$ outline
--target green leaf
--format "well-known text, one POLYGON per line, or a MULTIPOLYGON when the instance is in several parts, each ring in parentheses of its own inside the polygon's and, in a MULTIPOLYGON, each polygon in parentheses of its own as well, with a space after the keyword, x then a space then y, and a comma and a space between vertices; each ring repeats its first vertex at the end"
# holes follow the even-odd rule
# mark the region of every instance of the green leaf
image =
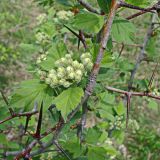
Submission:
POLYGON ((114 121, 114 117, 113 114, 114 116, 113 108, 115 100, 115 96, 111 94, 108 93, 108 92, 104 92, 99 94, 100 98, 100 99, 99 103, 95 106, 97 107, 97 111, 98 111, 101 117, 102 118, 103 118, 107 119, 111 121, 114 121))
POLYGON ((112 28, 112 36, 114 40, 120 43, 132 44, 134 39, 134 34, 136 30, 135 26, 129 21, 120 17, 116 17, 113 23, 112 28))
POLYGON ((119 116, 125 114, 126 110, 124 106, 123 102, 120 102, 118 106, 114 107, 114 108, 116 112, 119 116))
POLYGON ((71 24, 75 29, 80 30, 84 30, 85 32, 94 33, 98 33, 101 28, 102 28, 104 21, 104 20, 103 16, 96 15, 96 14, 84 11, 85 12, 82 12, 76 15, 72 21, 71 24))
POLYGON ((118 152, 117 151, 114 147, 108 144, 105 144, 103 147, 107 153, 108 154, 113 156, 117 155, 118 152))
POLYGON ((96 128, 92 128, 88 129, 88 130, 86 134, 86 142, 90 144, 96 144, 102 133, 96 128))
POLYGON ((156 55, 160 55, 156 53, 158 53, 158 51, 156 46, 157 44, 156 45, 157 40, 157 36, 153 37, 150 38, 146 48, 147 54, 149 59, 150 58, 154 58, 156 55))
POLYGON ((112 134, 113 138, 115 139, 118 144, 122 144, 124 140, 125 136, 125 135, 124 131, 116 130, 114 130, 112 134))
POLYGON ((73 158, 77 158, 81 156, 80 155, 83 153, 83 149, 81 145, 80 147, 80 144, 78 142, 77 137, 73 137, 71 140, 66 142, 65 140, 63 147, 67 149, 69 152, 73 154, 73 158))
POLYGON ((103 12, 108 13, 109 13, 111 6, 112 0, 97 0, 99 5, 103 12))
POLYGON ((87 153, 88 160, 106 160, 106 152, 104 148, 103 147, 99 147, 93 146, 91 147, 89 147, 88 150, 88 155, 87 153))
POLYGON ((152 1, 150 0, 125 0, 126 2, 133 5, 142 7, 146 7, 150 4, 151 4, 152 1))
POLYGON ((54 44, 48 51, 47 59, 44 61, 43 61, 39 64, 41 68, 47 71, 48 71, 54 68, 55 66, 55 61, 61 58, 68 52, 67 49, 66 45, 61 41, 62 42, 57 43, 59 44, 54 44))
POLYGON ((52 22, 47 22, 42 25, 41 26, 40 30, 45 33, 51 37, 55 36, 57 33, 56 27, 54 23, 52 22))
POLYGON ((5 145, 9 144, 8 143, 6 136, 6 135, 1 133, 0 136, 0 141, 2 145, 4 144, 5 145))
POLYGON ((48 107, 52 104, 54 92, 53 89, 52 89, 45 84, 41 82, 37 79, 35 79, 31 80, 23 81, 20 86, 14 93, 11 100, 10 105, 14 107, 19 108, 23 107, 23 108, 28 110, 33 108, 35 102, 37 102, 40 107, 40 105, 43 100, 44 104, 44 109, 48 109, 48 107))
POLYGON ((75 109, 80 102, 82 97, 84 93, 82 88, 76 87, 74 88, 70 88, 64 91, 58 96, 54 99, 54 102, 58 110, 62 112, 61 113, 64 119, 66 120, 67 117, 70 112, 75 109))

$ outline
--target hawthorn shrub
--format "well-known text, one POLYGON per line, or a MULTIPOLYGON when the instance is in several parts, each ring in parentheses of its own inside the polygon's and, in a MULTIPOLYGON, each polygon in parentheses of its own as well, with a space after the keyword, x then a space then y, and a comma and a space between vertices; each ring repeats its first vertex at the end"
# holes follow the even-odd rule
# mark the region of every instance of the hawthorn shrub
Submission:
MULTIPOLYGON (((1 117, 0 126, 1 132, 0 141, 1 139, 0 152, 2 158, 19 160, 20 159, 37 159, 46 160, 54 159, 60 160, 67 159, 84 160, 135 159, 144 158, 143 153, 139 156, 136 152, 134 157, 132 147, 125 142, 128 132, 138 136, 133 136, 133 140, 146 141, 137 135, 141 132, 140 123, 134 116, 129 117, 131 106, 138 107, 130 102, 138 96, 141 100, 137 99, 137 104, 143 101, 152 108, 158 108, 156 100, 160 100, 158 85, 152 83, 158 67, 159 54, 157 52, 157 47, 159 35, 159 21, 158 16, 159 6, 159 2, 146 0, 140 1, 126 0, 128 1, 105 0, 89 1, 79 0, 36 0, 36 3, 44 7, 44 13, 40 14, 37 18, 36 26, 33 31, 35 40, 34 44, 25 44, 26 49, 32 47, 36 55, 33 65, 28 70, 33 73, 33 79, 25 81, 15 88, 11 96, 6 98, 2 90, 2 97, 4 101, 1 106, 1 117), (138 72, 140 64, 145 61, 153 68, 149 78, 141 75, 136 77, 134 73, 138 72), (131 19, 137 18, 143 14, 147 14, 144 27, 136 23, 132 23, 131 19), (133 56, 126 56, 132 49, 140 52, 137 59, 133 56), (146 35, 140 36, 136 36, 142 31, 140 27, 147 28, 146 35), (131 8, 134 12, 129 11, 131 8)), ((157 142, 155 148, 151 144, 151 150, 144 154, 151 159, 153 157, 158 160, 158 153, 156 152, 160 143, 157 142)), ((152 140, 158 139, 157 136, 152 140)), ((138 150, 143 152, 142 148, 138 150)))

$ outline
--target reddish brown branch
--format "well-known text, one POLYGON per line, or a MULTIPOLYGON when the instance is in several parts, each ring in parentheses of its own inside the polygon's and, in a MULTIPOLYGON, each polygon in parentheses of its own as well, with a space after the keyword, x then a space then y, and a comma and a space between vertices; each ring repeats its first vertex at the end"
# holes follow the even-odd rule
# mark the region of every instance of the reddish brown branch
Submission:
POLYGON ((142 15, 149 12, 150 11, 154 9, 153 8, 150 8, 146 9, 145 11, 141 11, 134 14, 126 18, 128 20, 130 20, 137 17, 142 15), (147 10, 149 11, 147 12, 146 10, 147 10))
POLYGON ((145 92, 134 92, 126 91, 118 89, 111 87, 106 87, 107 90, 115 92, 126 95, 130 95, 129 94, 133 96, 145 97, 154 98, 152 99, 160 100, 160 96, 157 96, 151 93, 145 92))
POLYGON ((147 12, 153 12, 151 8, 151 10, 140 7, 132 5, 133 4, 129 4, 121 0, 120 1, 120 7, 131 8, 129 9, 139 10, 147 12))
POLYGON ((30 112, 18 113, 14 113, 10 116, 1 121, 0 120, 0 124, 1 124, 14 118, 19 117, 29 117, 38 113, 38 111, 32 111, 30 112))
POLYGON ((83 0, 77 0, 81 5, 89 11, 97 14, 101 14, 100 13, 97 9, 94 8, 88 3, 83 0))

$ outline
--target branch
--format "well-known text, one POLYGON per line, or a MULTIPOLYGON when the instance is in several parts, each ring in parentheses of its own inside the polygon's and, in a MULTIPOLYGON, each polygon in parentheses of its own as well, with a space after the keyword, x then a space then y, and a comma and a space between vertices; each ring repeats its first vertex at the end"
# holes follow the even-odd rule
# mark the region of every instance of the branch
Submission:
POLYGON ((14 118, 19 117, 29 117, 38 113, 38 111, 36 110, 35 111, 20 113, 13 113, 12 115, 1 121, 0 120, 0 124, 1 124, 14 118))
POLYGON ((145 92, 134 92, 126 91, 118 89, 111 87, 104 87, 109 91, 111 91, 126 95, 130 95, 129 94, 132 96, 147 97, 158 100, 160 100, 160 96, 157 96, 151 93, 145 92))
POLYGON ((158 11, 160 8, 160 1, 157 1, 159 2, 155 4, 151 7, 141 11, 132 15, 126 18, 129 20, 144 14, 153 10, 156 11, 158 11))
MULTIPOLYGON (((111 30, 111 25, 112 27, 113 20, 115 16, 116 11, 119 6, 118 2, 117 4, 116 1, 117 0, 112 0, 111 9, 108 17, 109 17, 107 22, 104 24, 103 29, 103 35, 101 39, 99 52, 98 53, 95 64, 94 65, 91 73, 89 78, 89 82, 85 90, 85 94, 83 99, 82 100, 83 111, 85 111, 87 106, 88 105, 84 105, 88 100, 91 95, 92 95, 94 87, 96 83, 96 78, 99 72, 100 66, 100 64, 103 58, 104 52, 106 48, 106 46, 108 42, 111 30)), ((87 116, 83 114, 81 121, 81 127, 80 125, 81 131, 80 135, 81 134, 82 134, 83 129, 85 122, 85 116, 87 116)), ((81 135, 78 136, 81 137, 81 135)))
POLYGON ((154 25, 152 23, 154 22, 155 16, 156 15, 152 15, 152 18, 151 23, 149 27, 146 35, 144 39, 143 45, 141 49, 141 51, 138 57, 134 68, 131 72, 130 81, 129 79, 128 87, 129 91, 132 87, 133 81, 136 73, 140 65, 140 64, 144 58, 145 54, 145 52, 148 42, 151 37, 153 31, 154 25))
POLYGON ((147 11, 141 11, 134 14, 126 18, 128 20, 130 20, 137 17, 149 12, 150 11, 154 9, 153 8, 149 8, 145 10, 149 10, 147 11))
MULTIPOLYGON (((0 91, 3 99, 7 106, 9 105, 8 99, 7 98, 4 94, 3 91, 0 91)), ((11 115, 14 113, 13 109, 9 107, 8 109, 11 115)))
POLYGON ((88 3, 83 0, 77 0, 81 5, 89 11, 97 14, 101 14, 98 10, 94 8, 88 3))
POLYGON ((147 12, 150 12, 155 13, 151 10, 155 9, 153 8, 150 10, 140 7, 129 4, 121 0, 120 1, 120 7, 123 7, 132 9, 139 10, 147 12))

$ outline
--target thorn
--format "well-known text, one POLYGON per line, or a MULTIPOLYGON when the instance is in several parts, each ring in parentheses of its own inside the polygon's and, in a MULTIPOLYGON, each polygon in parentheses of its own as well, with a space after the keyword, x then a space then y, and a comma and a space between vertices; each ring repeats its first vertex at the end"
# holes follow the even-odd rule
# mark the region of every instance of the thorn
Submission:
POLYGON ((130 107, 131 103, 130 105, 131 99, 131 93, 130 92, 126 95, 127 97, 127 111, 126 124, 126 129, 128 129, 129 115, 130 107))
POLYGON ((3 92, 4 91, 0 91, 3 99, 7 106, 9 105, 8 99, 6 98, 3 92))
POLYGON ((29 120, 30 120, 30 116, 27 116, 26 121, 24 132, 24 134, 25 134, 28 128, 29 120))
POLYGON ((64 28, 65 27, 78 38, 81 39, 80 35, 75 32, 67 26, 64 24, 64 28))
POLYGON ((39 138, 40 136, 41 129, 42 121, 43 107, 43 101, 42 101, 40 110, 39 117, 38 121, 37 128, 35 135, 35 137, 39 138))
POLYGON ((155 72, 157 71, 157 68, 159 64, 157 61, 157 63, 151 77, 148 85, 148 90, 150 90, 155 76, 155 72))

